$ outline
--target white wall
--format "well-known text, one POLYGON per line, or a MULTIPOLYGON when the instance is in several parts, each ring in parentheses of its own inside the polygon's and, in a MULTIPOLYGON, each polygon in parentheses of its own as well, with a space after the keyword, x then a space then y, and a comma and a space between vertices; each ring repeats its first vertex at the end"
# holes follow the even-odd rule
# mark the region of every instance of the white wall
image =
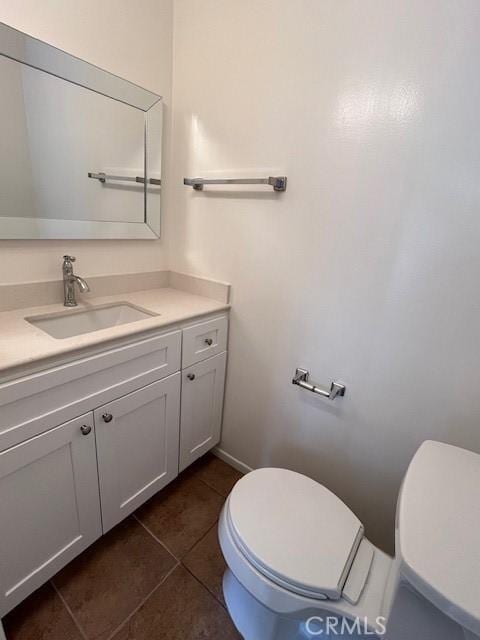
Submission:
POLYGON ((223 444, 225 451, 251 466, 280 465, 298 469, 325 483, 356 510, 374 541, 391 549, 396 493, 410 457, 423 439, 436 438, 480 451, 480 361, 478 354, 480 339, 480 129, 478 125, 480 109, 480 5, 477 0, 341 0, 176 0, 174 20, 174 215, 167 220, 171 268, 226 280, 233 284, 233 310, 223 444), (206 191, 197 194, 180 185, 183 177, 217 172, 226 176, 258 172, 288 174, 288 191, 280 195, 206 191), (305 366, 320 383, 339 378, 347 384, 347 397, 331 403, 303 392, 289 384, 296 366, 305 366))
MULTIPOLYGON (((145 87, 165 97, 166 137, 165 145, 168 149, 168 124, 170 116, 172 24, 172 0, 140 0, 133 2, 82 0, 18 0, 14 2, 3 2, 0 6, 0 21, 25 32, 145 87)), ((149 271, 166 267, 166 256, 163 239, 155 241, 0 241, 0 283, 17 282, 60 278, 61 256, 66 253, 77 255, 77 271, 83 276, 114 273, 149 271)), ((166 195, 163 202, 166 209, 168 199, 166 195)))

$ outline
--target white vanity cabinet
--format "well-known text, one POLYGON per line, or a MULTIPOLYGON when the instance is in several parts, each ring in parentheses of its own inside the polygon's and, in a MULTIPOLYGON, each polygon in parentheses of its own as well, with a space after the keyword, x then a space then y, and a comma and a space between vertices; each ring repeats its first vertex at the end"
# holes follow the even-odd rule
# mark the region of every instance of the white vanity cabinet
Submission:
POLYGON ((0 616, 7 612, 98 538, 102 533, 98 488, 95 437, 93 425, 93 414, 90 412, 0 453, 0 586, 1 590, 0 616))
POLYGON ((104 533, 123 519, 177 476, 178 471, 180 380, 181 373, 177 373, 114 401, 95 410, 95 421, 100 491, 104 533))
POLYGON ((180 444, 179 470, 181 471, 217 444, 220 442, 226 362, 226 351, 220 354, 212 357, 183 370, 181 413, 180 444))
POLYGON ((228 317, 221 315, 140 337, 16 379, 0 385, 0 618, 93 542, 175 478, 181 470, 218 443, 220 436, 225 375, 228 317))
POLYGON ((220 441, 225 378, 228 325, 228 318, 224 316, 183 328, 181 421, 180 437, 179 471, 183 470, 220 441))

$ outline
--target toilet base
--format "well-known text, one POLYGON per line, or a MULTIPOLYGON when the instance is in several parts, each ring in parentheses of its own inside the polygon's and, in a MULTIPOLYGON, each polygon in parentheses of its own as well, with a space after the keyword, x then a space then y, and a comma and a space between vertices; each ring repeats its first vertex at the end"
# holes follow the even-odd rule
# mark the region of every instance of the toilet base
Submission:
POLYGON ((228 611, 237 629, 245 640, 300 640, 313 640, 317 638, 328 638, 362 640, 375 640, 379 637, 372 633, 364 634, 358 634, 354 629, 346 627, 342 631, 342 619, 326 611, 319 610, 315 617, 308 620, 282 616, 272 611, 256 600, 240 583, 228 568, 223 577, 223 591, 228 611))

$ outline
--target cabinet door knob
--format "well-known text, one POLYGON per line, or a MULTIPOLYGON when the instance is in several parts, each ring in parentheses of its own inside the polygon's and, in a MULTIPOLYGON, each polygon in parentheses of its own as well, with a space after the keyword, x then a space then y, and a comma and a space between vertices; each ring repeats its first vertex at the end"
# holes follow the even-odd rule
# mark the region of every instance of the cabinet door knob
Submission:
POLYGON ((187 378, 191 381, 193 381, 195 378, 195 374, 191 373, 189 373, 188 375, 187 373, 187 378))
POLYGON ((211 346, 213 343, 213 339, 211 338, 206 338, 205 340, 205 344, 208 344, 206 345, 211 346))
POLYGON ((87 425, 82 425, 80 429, 81 429, 81 433, 84 435, 88 435, 91 432, 92 428, 91 426, 87 425))
POLYGON ((102 415, 104 422, 108 423, 112 421, 113 417, 113 415, 109 413, 106 413, 102 415))

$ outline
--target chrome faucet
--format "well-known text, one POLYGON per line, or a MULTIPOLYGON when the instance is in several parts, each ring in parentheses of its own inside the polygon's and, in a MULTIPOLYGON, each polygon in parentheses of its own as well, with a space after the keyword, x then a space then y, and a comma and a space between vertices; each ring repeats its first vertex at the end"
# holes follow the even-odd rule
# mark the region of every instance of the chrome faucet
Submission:
POLYGON ((77 303, 75 295, 75 284, 77 284, 81 293, 89 292, 90 289, 86 281, 73 273, 73 262, 75 262, 76 258, 72 256, 65 255, 63 264, 64 301, 64 306, 69 307, 73 307, 77 306, 77 303))

